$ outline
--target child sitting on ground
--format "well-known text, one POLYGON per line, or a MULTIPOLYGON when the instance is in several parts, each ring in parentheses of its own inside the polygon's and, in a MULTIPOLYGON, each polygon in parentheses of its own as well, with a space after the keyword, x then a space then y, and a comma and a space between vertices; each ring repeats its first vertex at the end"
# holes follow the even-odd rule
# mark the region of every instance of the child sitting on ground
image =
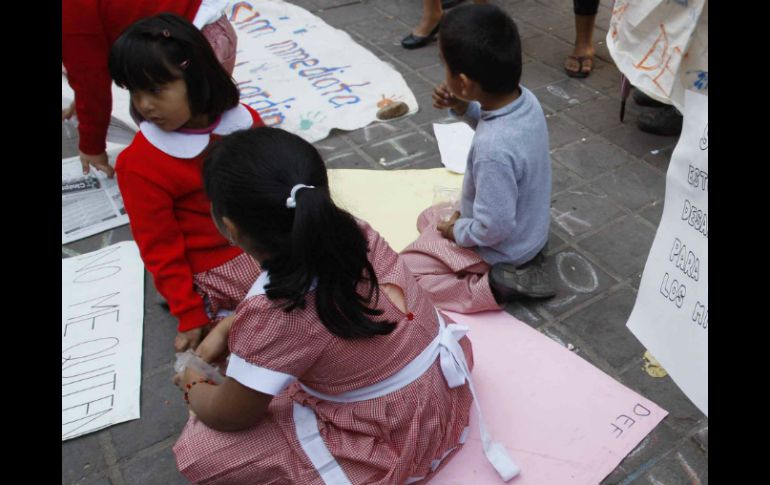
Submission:
POLYGON ((536 97, 519 83, 522 70, 521 44, 516 25, 504 11, 494 5, 472 5, 458 8, 446 14, 440 25, 439 48, 446 71, 446 80, 433 91, 434 108, 447 109, 475 129, 463 183, 460 209, 447 220, 441 220, 431 207, 418 217, 419 238, 402 252, 405 261, 423 287, 431 293, 437 308, 467 313, 497 309, 503 304, 522 297, 549 297, 555 294, 548 274, 543 267, 545 247, 548 239, 550 219, 551 171, 547 125, 542 109, 536 97))
POLYGON ((117 179, 129 218, 132 233, 146 267, 152 273, 157 290, 167 300, 171 313, 180 321, 174 345, 178 352, 196 348, 203 335, 203 328, 219 321, 242 300, 260 272, 259 266, 240 249, 221 236, 211 220, 208 199, 204 193, 201 171, 205 150, 222 135, 263 124, 258 114, 247 106, 240 104, 237 86, 217 59, 208 41, 194 25, 181 16, 166 13, 143 19, 130 26, 113 44, 109 60, 110 74, 118 85, 130 91, 132 104, 143 119, 134 140, 118 157, 116 167, 117 179))

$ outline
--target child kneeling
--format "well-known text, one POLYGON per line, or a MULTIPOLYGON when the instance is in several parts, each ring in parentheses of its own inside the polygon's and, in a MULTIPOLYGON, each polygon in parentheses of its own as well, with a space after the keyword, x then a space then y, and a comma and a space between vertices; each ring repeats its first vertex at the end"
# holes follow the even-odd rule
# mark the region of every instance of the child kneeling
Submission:
POLYGON ((468 123, 475 131, 467 162, 460 207, 448 220, 442 222, 431 207, 421 214, 417 223, 421 236, 402 252, 405 261, 422 286, 430 292, 438 308, 467 313, 496 309, 502 304, 521 297, 549 297, 555 294, 548 274, 543 267, 543 252, 548 239, 550 219, 551 171, 547 125, 542 109, 536 97, 519 83, 522 69, 520 39, 514 21, 499 8, 491 5, 476 5, 458 8, 446 14, 441 23, 439 43, 441 56, 446 68, 446 81, 437 87, 433 92, 434 108, 450 108, 450 113, 468 123))

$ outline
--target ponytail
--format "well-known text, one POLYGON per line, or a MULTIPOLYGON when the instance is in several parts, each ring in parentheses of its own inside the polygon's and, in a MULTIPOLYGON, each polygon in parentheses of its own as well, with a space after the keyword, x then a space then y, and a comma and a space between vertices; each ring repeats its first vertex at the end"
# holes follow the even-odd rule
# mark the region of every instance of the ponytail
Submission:
POLYGON ((357 338, 390 333, 395 328, 392 322, 372 319, 384 313, 374 307, 379 298, 379 288, 376 273, 368 258, 367 240, 353 216, 335 205, 330 196, 326 171, 323 161, 315 148, 299 137, 279 129, 263 127, 240 132, 224 137, 214 145, 204 167, 205 187, 214 208, 214 217, 229 217, 247 237, 254 250, 267 256, 261 265, 270 273, 270 282, 266 287, 266 297, 281 304, 287 312, 304 307, 306 294, 314 288, 316 309, 321 321, 331 333, 343 338, 357 338))

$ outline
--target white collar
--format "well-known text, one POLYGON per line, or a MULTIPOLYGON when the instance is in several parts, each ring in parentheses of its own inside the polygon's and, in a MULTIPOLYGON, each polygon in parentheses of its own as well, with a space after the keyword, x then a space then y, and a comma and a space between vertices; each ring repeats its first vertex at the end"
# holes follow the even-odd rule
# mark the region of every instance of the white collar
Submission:
MULTIPOLYGON (((162 130, 156 125, 150 122, 144 121, 140 123, 140 131, 151 144, 163 152, 176 158, 191 159, 199 155, 208 145, 210 141, 210 134, 195 134, 176 132, 167 132, 162 130)), ((226 135, 235 131, 251 127, 253 123, 252 115, 244 105, 239 105, 223 113, 219 124, 212 132, 218 135, 226 135)))
POLYGON ((265 287, 270 281, 268 272, 267 270, 263 270, 247 294, 245 300, 253 296, 262 295, 266 293, 265 287))
MULTIPOLYGON (((247 299, 253 296, 263 295, 266 294, 265 287, 269 284, 270 280, 269 275, 267 270, 263 270, 260 274, 257 279, 252 286, 244 299, 247 299)), ((310 286, 309 290, 311 291, 315 289, 318 282, 318 278, 314 278, 310 286)))

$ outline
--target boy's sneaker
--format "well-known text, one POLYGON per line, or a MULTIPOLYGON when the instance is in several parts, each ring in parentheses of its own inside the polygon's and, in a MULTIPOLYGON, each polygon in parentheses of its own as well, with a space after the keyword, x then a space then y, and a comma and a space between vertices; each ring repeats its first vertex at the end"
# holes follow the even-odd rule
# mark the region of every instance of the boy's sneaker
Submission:
POLYGON ((495 299, 500 303, 513 301, 520 298, 549 298, 556 295, 556 291, 553 285, 551 277, 545 266, 545 257, 542 251, 530 261, 517 267, 509 263, 498 263, 493 266, 490 272, 490 286, 495 299))

